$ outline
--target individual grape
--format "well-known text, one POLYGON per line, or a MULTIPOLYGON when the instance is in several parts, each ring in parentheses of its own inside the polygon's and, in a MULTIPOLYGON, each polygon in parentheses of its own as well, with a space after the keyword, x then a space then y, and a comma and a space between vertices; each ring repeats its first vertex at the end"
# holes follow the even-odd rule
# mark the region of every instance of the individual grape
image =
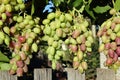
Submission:
POLYGON ((2 19, 1 21, 0 19, 0 29, 2 27, 3 23, 2 19))
POLYGON ((9 0, 2 0, 3 5, 4 4, 7 4, 11 1, 9 0))
POLYGON ((19 4, 19 6, 21 10, 25 9, 25 4, 23 3, 21 4, 19 4))
POLYGON ((37 52, 38 50, 38 45, 35 43, 33 43, 31 49, 34 51, 32 52, 37 52))
POLYGON ((51 20, 55 17, 55 13, 50 13, 47 15, 47 19, 51 20))
POLYGON ((6 20, 7 18, 6 14, 4 13, 1 14, 2 20, 6 20))
POLYGON ((6 9, 4 4, 2 4, 1 6, 0 4, 1 9, 0 7, 0 11, 1 13, 5 12, 6 9))
POLYGON ((45 19, 45 21, 44 19, 42 23, 45 24, 47 24, 51 21, 49 19, 45 19))
POLYGON ((23 17, 22 16, 18 16, 17 21, 18 23, 19 21, 19 23, 23 21, 23 17))
POLYGON ((22 4, 23 2, 23 0, 17 0, 18 5, 19 4, 22 4))
POLYGON ((0 37, 3 41, 5 38, 5 33, 1 31, 0 32, 0 36, 1 35, 0 37))
POLYGON ((65 19, 69 21, 72 21, 72 16, 70 14, 66 13, 65 15, 65 19))
POLYGON ((12 12, 12 6, 9 4, 8 3, 5 7, 7 12, 12 12))
POLYGON ((7 35, 6 34, 4 41, 4 42, 8 47, 10 43, 10 37, 7 35))

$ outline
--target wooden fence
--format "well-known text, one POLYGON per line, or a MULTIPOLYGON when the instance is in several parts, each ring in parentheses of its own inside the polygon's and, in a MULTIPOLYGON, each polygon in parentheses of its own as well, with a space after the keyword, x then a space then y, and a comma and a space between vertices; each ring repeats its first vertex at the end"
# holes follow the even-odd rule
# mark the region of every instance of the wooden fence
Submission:
MULTIPOLYGON (((34 80, 52 80, 52 69, 48 68, 43 68, 45 69, 34 69, 34 80)), ((116 79, 115 74, 116 73, 112 70, 108 69, 104 69, 98 68, 97 71, 97 76, 96 80, 120 80, 120 79, 116 79)), ((67 74, 67 79, 65 80, 85 80, 85 74, 80 74, 79 71, 75 70, 71 68, 66 68, 65 70, 67 74)), ((16 75, 8 75, 10 74, 6 71, 0 71, 0 80, 19 80, 16 75)))

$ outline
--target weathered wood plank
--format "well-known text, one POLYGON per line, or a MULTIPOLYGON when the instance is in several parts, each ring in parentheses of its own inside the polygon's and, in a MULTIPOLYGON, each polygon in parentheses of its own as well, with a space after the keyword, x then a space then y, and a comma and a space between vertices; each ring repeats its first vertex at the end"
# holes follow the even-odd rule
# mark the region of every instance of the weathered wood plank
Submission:
POLYGON ((34 72, 34 80, 52 80, 52 69, 44 68, 46 69, 35 69, 34 72))
POLYGON ((78 70, 74 70, 73 68, 67 68, 65 69, 67 72, 67 80, 85 80, 85 74, 81 74, 78 70))
POLYGON ((85 80, 85 73, 81 74, 77 69, 76 71, 76 80, 85 80))
POLYGON ((67 74, 67 80, 76 80, 75 74, 77 74, 74 72, 76 71, 71 68, 66 68, 67 74))
POLYGON ((17 76, 15 75, 11 75, 7 72, 9 71, 0 71, 0 80, 17 80, 17 76))
POLYGON ((104 69, 98 68, 97 71, 97 80, 116 80, 115 71, 110 69, 104 69))

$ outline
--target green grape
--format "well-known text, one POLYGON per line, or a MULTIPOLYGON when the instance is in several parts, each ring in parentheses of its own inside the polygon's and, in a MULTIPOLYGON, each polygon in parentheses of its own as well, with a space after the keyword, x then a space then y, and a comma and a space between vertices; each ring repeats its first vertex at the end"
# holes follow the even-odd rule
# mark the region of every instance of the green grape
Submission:
POLYGON ((51 46, 49 46, 48 49, 49 50, 48 54, 54 55, 55 53, 55 48, 51 46))
POLYGON ((54 56, 50 54, 48 54, 48 58, 49 60, 53 60, 54 56))
POLYGON ((51 20, 55 17, 55 13, 50 13, 47 15, 47 19, 51 20))
POLYGON ((33 38, 27 38, 27 42, 28 44, 32 44, 33 42, 33 38))
POLYGON ((54 37, 53 35, 54 40, 59 40, 61 38, 59 37, 55 34, 54 37))
POLYGON ((19 5, 15 5, 14 9, 15 7, 15 11, 18 11, 20 9, 19 5))
POLYGON ((44 25, 49 23, 51 21, 48 19, 44 19, 42 22, 44 25))
POLYGON ((17 0, 11 0, 10 3, 10 4, 15 6, 17 4, 16 1, 17 0))
POLYGON ((26 25, 29 24, 29 19, 24 19, 23 23, 26 25))
POLYGON ((4 4, 3 4, 1 5, 0 6, 0 11, 1 13, 5 12, 6 9, 4 4))
POLYGON ((56 34, 58 37, 62 37, 63 33, 62 29, 61 28, 57 28, 59 29, 56 29, 56 34))
POLYGON ((63 29, 64 27, 65 29, 66 25, 65 23, 61 23, 60 25, 63 29))
POLYGON ((56 48, 58 46, 58 42, 56 41, 54 41, 52 45, 52 46, 56 48))
POLYGON ((55 22, 55 27, 58 28, 60 28, 60 25, 61 23, 57 18, 55 22))
POLYGON ((2 0, 3 5, 4 4, 7 4, 11 1, 9 0, 2 0))
POLYGON ((40 34, 41 31, 40 28, 33 28, 33 31, 38 34, 40 34))
POLYGON ((0 31, 0 39, 4 40, 5 39, 5 35, 4 32, 0 31))
POLYGON ((9 4, 8 3, 5 7, 7 12, 12 12, 12 6, 9 4))
POLYGON ((54 38, 50 37, 48 39, 48 45, 52 45, 54 41, 54 38))
POLYGON ((4 40, 0 38, 0 44, 3 44, 4 40))
POLYGON ((29 25, 33 25, 32 26, 36 23, 32 20, 30 20, 29 23, 29 25))
POLYGON ((6 14, 4 13, 3 12, 1 16, 3 20, 6 20, 7 18, 6 14))
POLYGON ((9 27, 5 26, 4 28, 3 26, 3 31, 9 35, 10 34, 10 30, 9 27))
POLYGON ((62 13, 62 16, 61 14, 59 19, 62 23, 64 21, 65 17, 62 13))
POLYGON ((32 16, 28 15, 25 17, 25 19, 32 20, 32 16))
POLYGON ((19 21, 19 23, 23 21, 23 17, 22 16, 18 16, 17 21, 18 23, 19 21))
POLYGON ((7 35, 6 34, 4 41, 4 42, 8 47, 10 43, 10 37, 7 35))
POLYGON ((17 0, 18 3, 21 4, 23 3, 23 0, 17 0))
POLYGON ((23 3, 21 4, 19 4, 19 6, 21 10, 25 9, 25 4, 23 3))
POLYGON ((52 69, 56 69, 57 65, 56 67, 56 61, 54 60, 52 60, 52 69))
POLYGON ((17 16, 13 16, 13 20, 16 21, 17 21, 17 16))
POLYGON ((47 27, 45 27, 44 31, 43 29, 44 34, 49 34, 47 35, 51 34, 51 29, 48 25, 47 27))
POLYGON ((65 19, 69 21, 72 21, 72 16, 70 14, 66 13, 65 15, 65 19))
POLYGON ((33 43, 31 48, 32 48, 33 51, 36 52, 38 51, 38 47, 36 43, 33 43))
POLYGON ((1 21, 0 19, 0 25, 2 28, 3 23, 2 19, 1 21))
POLYGON ((55 60, 59 60, 60 58, 61 57, 57 54, 55 54, 55 60))

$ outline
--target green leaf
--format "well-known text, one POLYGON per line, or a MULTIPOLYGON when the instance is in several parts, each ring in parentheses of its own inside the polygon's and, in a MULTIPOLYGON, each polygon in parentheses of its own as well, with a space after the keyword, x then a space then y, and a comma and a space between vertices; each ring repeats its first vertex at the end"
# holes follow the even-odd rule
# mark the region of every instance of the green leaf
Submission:
POLYGON ((48 0, 46 0, 46 3, 48 3, 48 0))
POLYGON ((55 6, 58 6, 62 3, 60 2, 64 2, 64 0, 53 0, 53 4, 54 2, 55 6))
POLYGON ((93 0, 88 0, 88 5, 90 5, 92 1, 93 0))
POLYGON ((73 6, 76 7, 80 6, 82 4, 83 0, 76 0, 73 2, 73 6))
POLYGON ((120 9, 120 0, 116 0, 114 6, 114 7, 118 12, 120 9))
POLYGON ((6 71, 10 70, 12 65, 8 63, 0 63, 0 70, 8 70, 6 71))
POLYGON ((85 9, 88 14, 94 19, 96 19, 92 10, 91 12, 89 8, 91 7, 88 5, 84 7, 86 8, 85 9))
POLYGON ((35 11, 34 2, 34 0, 32 0, 32 6, 31 11, 31 15, 33 15, 35 11))
POLYGON ((104 6, 98 6, 92 9, 97 13, 104 13, 108 11, 108 10, 112 8, 108 5, 104 6))
POLYGON ((1 52, 0 53, 0 61, 3 62, 9 62, 9 58, 1 52))

